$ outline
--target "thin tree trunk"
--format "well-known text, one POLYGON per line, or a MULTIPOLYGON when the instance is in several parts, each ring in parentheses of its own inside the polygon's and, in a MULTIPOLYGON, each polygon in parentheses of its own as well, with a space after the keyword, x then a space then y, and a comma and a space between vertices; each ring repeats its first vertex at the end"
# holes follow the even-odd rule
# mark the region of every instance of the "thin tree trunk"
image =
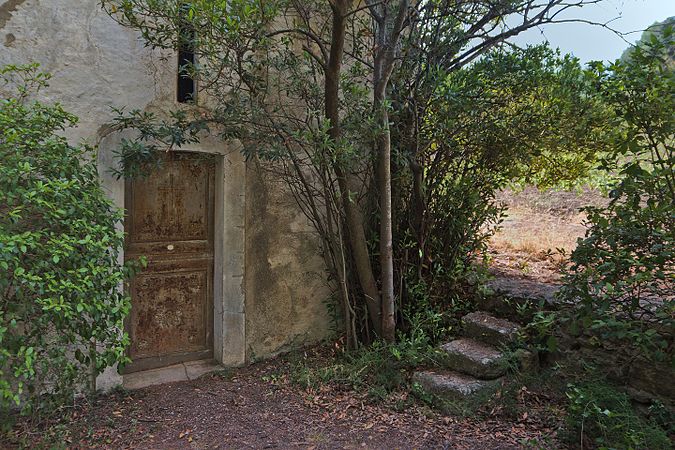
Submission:
POLYGON ((96 395, 97 385, 97 373, 96 350, 96 341, 92 338, 89 344, 89 359, 90 357, 89 365, 88 396, 92 402, 96 395))
POLYGON ((373 107, 381 127, 377 145, 378 155, 377 174, 378 194, 380 210, 380 227, 379 246, 380 250, 382 330, 382 338, 391 343, 395 340, 395 308, 393 258, 391 175, 391 138, 386 100, 386 90, 390 72, 387 68, 387 60, 390 56, 387 47, 386 29, 381 23, 377 31, 375 42, 377 51, 375 60, 374 81, 374 92, 373 107))
POLYGON ((382 302, 382 337, 389 342, 394 342, 396 325, 395 316, 394 276, 393 263, 391 157, 391 134, 386 99, 387 89, 394 64, 396 53, 396 48, 408 10, 408 0, 400 0, 397 5, 398 9, 387 3, 370 7, 371 13, 377 24, 374 43, 375 62, 374 67, 374 94, 373 105, 381 127, 378 143, 378 157, 377 174, 380 208, 380 254, 382 302))
MULTIPOLYGON (((359 282, 366 298, 366 303, 373 326, 377 334, 381 334, 381 312, 380 295, 374 275, 368 250, 364 227, 363 215, 358 204, 351 197, 351 192, 356 192, 351 175, 344 172, 338 163, 334 167, 341 193, 342 204, 345 212, 349 243, 353 256, 359 282)), ((339 82, 344 51, 346 20, 346 15, 352 4, 352 0, 337 0, 332 6, 333 13, 331 43, 329 58, 325 71, 325 114, 330 123, 329 136, 337 143, 341 135, 339 111, 339 82)))
POLYGON ((409 156, 409 167, 412 173, 412 188, 410 209, 411 213, 410 221, 417 243, 417 275, 418 279, 422 279, 422 272, 426 259, 426 252, 425 243, 426 239, 425 214, 426 205, 424 191, 424 173, 420 164, 414 160, 415 155, 409 156))
POLYGON ((378 169, 378 176, 380 200, 380 255, 382 294, 382 337, 389 342, 394 342, 396 329, 395 314, 394 279, 393 262, 391 177, 391 141, 388 115, 385 105, 380 101, 381 108, 382 132, 380 140, 380 145, 378 169))

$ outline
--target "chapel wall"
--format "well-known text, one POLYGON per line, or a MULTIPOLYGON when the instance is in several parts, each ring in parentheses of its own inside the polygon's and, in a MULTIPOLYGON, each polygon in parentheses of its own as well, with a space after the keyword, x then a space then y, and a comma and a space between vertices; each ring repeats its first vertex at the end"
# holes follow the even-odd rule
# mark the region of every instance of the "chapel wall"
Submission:
MULTIPOLYGON (((283 183, 236 155, 238 145, 211 141, 189 149, 222 155, 222 229, 218 230, 223 247, 221 298, 214 298, 223 338, 215 344, 219 360, 232 365, 270 356, 295 346, 316 342, 328 334, 329 324, 325 301, 330 294, 316 236, 283 183)), ((81 118, 77 126, 65 132, 71 143, 84 142, 99 146, 99 160, 102 170, 115 164, 113 152, 119 145, 121 135, 112 132, 109 125, 115 116, 113 107, 158 112, 175 106, 176 58, 174 52, 148 49, 137 32, 118 25, 102 10, 98 0, 0 0, 0 65, 39 62, 43 71, 53 74, 50 84, 40 95, 40 100, 49 103, 60 102, 66 110, 81 118)), ((124 205, 124 185, 105 169, 101 173, 107 192, 119 207, 124 205)), ((112 375, 109 384, 119 381, 112 375)))
POLYGON ((245 283, 246 303, 247 354, 252 360, 269 356, 304 345, 317 342, 329 335, 331 321, 327 306, 331 293, 328 286, 324 260, 321 254, 318 236, 283 181, 271 171, 264 170, 262 163, 250 162, 247 168, 246 253, 246 279, 245 283))

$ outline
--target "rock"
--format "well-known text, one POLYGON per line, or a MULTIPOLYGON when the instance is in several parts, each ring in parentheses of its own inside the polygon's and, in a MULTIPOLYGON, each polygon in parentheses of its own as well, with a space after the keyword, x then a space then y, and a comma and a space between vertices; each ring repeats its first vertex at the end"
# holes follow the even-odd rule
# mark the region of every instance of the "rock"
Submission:
POLYGON ((544 300, 548 305, 553 305, 557 303, 556 294, 560 287, 559 285, 555 284, 520 278, 514 278, 498 277, 487 283, 487 287, 497 295, 499 295, 514 299, 537 301, 544 300))
POLYGON ((675 373, 672 367, 666 363, 659 363, 642 358, 638 358, 629 367, 629 371, 627 383, 630 388, 629 394, 634 394, 635 398, 645 401, 643 399, 655 400, 659 400, 672 407, 675 406, 675 384, 673 381, 675 377, 675 373), (638 393, 642 395, 635 395, 638 393))
POLYGON ((464 334, 468 337, 493 345, 506 344, 513 342, 517 338, 517 333, 520 328, 518 324, 505 319, 497 318, 485 312, 479 311, 470 313, 463 317, 464 329, 464 334))
POLYGON ((488 311, 493 312, 500 316, 504 316, 518 320, 529 320, 535 310, 542 308, 546 310, 558 309, 560 302, 555 296, 560 287, 559 285, 523 279, 504 277, 497 277, 486 284, 488 294, 478 301, 479 308, 488 311))
POLYGON ((675 372, 669 362, 656 362, 640 356, 636 357, 612 347, 605 348, 591 345, 586 340, 578 340, 582 345, 577 349, 565 348, 561 353, 560 358, 572 358, 593 364, 603 375, 605 379, 613 384, 622 387, 633 400, 643 403, 647 403, 657 400, 665 404, 671 409, 675 409, 675 383, 672 382, 675 372))
POLYGON ((630 386, 626 386, 622 388, 630 398, 633 401, 643 405, 650 405, 654 400, 654 395, 650 393, 634 388, 630 386))
POLYGON ((498 384, 498 380, 480 380, 470 376, 453 371, 441 370, 431 370, 415 372, 413 376, 413 382, 417 383, 427 392, 446 400, 464 400, 479 393, 495 386, 498 384))
POLYGON ((515 358, 521 371, 527 373, 533 373, 539 371, 539 359, 537 353, 526 349, 520 349, 516 350, 515 354, 515 358))
POLYGON ((473 339, 458 339, 440 346, 445 353, 445 364, 447 368, 482 379, 492 379, 497 378, 506 372, 506 366, 502 352, 491 346, 473 339))

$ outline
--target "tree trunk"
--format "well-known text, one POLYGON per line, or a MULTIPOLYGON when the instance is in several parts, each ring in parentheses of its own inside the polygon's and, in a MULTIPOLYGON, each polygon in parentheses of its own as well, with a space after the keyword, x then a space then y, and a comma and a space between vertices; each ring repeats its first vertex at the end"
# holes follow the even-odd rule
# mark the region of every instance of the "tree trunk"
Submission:
POLYGON ((380 123, 381 131, 378 141, 378 158, 377 173, 380 208, 380 253, 382 300, 382 337, 389 342, 394 342, 396 325, 395 316, 394 275, 393 264, 391 156, 391 134, 386 99, 387 90, 396 57, 396 48, 408 14, 408 0, 400 0, 392 3, 385 2, 379 5, 370 5, 370 10, 376 25, 374 45, 374 70, 373 75, 374 89, 373 106, 380 123))
MULTIPOLYGON (((381 335, 381 312, 380 295, 374 275, 367 246, 367 242, 365 234, 363 215, 358 204, 351 198, 350 193, 357 190, 352 176, 346 172, 336 163, 334 169, 337 177, 348 230, 348 240, 353 256, 359 282, 365 296, 368 310, 375 332, 381 335)), ((346 15, 352 4, 351 0, 339 0, 332 4, 333 16, 330 52, 325 71, 325 116, 330 122, 329 134, 335 143, 339 142, 341 134, 339 111, 339 82, 345 41, 346 15)))
MULTIPOLYGON (((391 138, 387 108, 384 104, 384 97, 375 103, 381 110, 381 119, 382 133, 380 137, 379 147, 378 175, 380 206, 380 259, 382 292, 381 296, 382 310, 382 337, 389 342, 393 342, 395 338, 395 330, 396 326, 395 315, 394 279, 393 262, 392 223, 391 170, 391 138)), ((376 99, 378 94, 376 88, 376 99)))

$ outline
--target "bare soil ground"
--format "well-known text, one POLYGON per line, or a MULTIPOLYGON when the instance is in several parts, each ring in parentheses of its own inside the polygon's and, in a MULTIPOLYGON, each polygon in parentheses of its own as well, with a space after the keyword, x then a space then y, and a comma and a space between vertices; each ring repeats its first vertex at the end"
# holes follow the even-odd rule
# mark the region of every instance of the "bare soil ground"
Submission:
POLYGON ((533 279, 538 281, 554 283, 559 282, 561 265, 566 260, 558 250, 563 249, 568 255, 574 249, 578 238, 583 237, 586 229, 583 223, 586 216, 579 209, 584 206, 601 206, 605 201, 600 192, 587 190, 582 192, 550 191, 543 192, 533 188, 527 188, 519 192, 504 190, 499 195, 497 199, 508 206, 507 216, 503 223, 502 228, 490 241, 491 270, 502 276, 533 279))
POLYGON ((441 414, 402 393, 397 393, 388 401, 375 404, 365 393, 338 390, 324 384, 318 391, 306 390, 288 380, 289 365, 285 356, 274 360, 223 374, 207 375, 197 380, 151 387, 136 391, 120 392, 101 397, 91 404, 82 401, 60 417, 59 424, 18 424, 14 431, 13 442, 4 441, 7 447, 17 447, 17 438, 30 448, 60 444, 68 448, 157 448, 164 449, 193 448, 254 449, 273 448, 331 449, 336 448, 401 449, 506 449, 525 448, 526 442, 545 442, 533 448, 558 448, 550 410, 551 406, 547 399, 529 395, 521 399, 529 414, 505 415, 501 407, 494 408, 487 416, 471 418, 441 414))

